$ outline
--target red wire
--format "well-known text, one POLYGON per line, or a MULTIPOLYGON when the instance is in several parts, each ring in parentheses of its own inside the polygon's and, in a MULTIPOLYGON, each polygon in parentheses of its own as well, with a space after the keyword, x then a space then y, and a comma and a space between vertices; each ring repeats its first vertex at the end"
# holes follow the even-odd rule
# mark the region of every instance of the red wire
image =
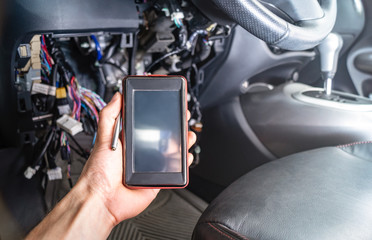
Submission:
POLYGON ((45 37, 46 36, 42 35, 43 43, 41 46, 46 55, 46 58, 49 65, 52 66, 52 62, 51 58, 52 59, 47 49, 45 43, 46 45, 45 37))
POLYGON ((74 112, 73 110, 74 116, 76 113, 76 117, 79 122, 80 120, 80 114, 81 104, 81 100, 79 96, 78 96, 76 91, 77 89, 76 79, 73 75, 70 81, 71 89, 73 94, 74 100, 75 100, 77 104, 77 108, 75 110, 75 103, 74 106, 74 112), (75 88, 74 86, 75 84, 75 88))

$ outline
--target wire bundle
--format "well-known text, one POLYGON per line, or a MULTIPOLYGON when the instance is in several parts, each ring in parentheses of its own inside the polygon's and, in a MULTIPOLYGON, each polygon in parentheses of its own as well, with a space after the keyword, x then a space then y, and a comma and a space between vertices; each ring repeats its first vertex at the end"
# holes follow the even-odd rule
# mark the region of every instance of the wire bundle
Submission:
POLYGON ((92 91, 79 85, 77 79, 73 76, 70 81, 71 85, 68 86, 69 94, 70 98, 73 100, 74 104, 73 110, 71 116, 75 118, 76 120, 80 121, 80 116, 82 108, 86 110, 97 124, 99 120, 99 111, 103 109, 107 105, 104 101, 99 95, 92 91))
POLYGON ((73 108, 71 116, 75 118, 76 120, 80 121, 81 105, 81 101, 79 88, 79 84, 75 77, 76 76, 72 76, 69 87, 68 85, 67 87, 69 92, 69 96, 73 101, 73 108))
POLYGON ((81 86, 76 78, 73 70, 67 61, 61 48, 53 37, 49 35, 42 35, 40 41, 40 52, 42 80, 41 86, 46 89, 54 89, 54 93, 50 94, 40 93, 32 95, 33 106, 33 114, 37 116, 49 115, 54 114, 47 126, 49 129, 43 137, 39 139, 36 145, 32 164, 27 169, 24 174, 26 178, 30 179, 39 169, 45 169, 49 180, 59 179, 61 170, 54 162, 59 151, 62 159, 68 162, 67 169, 67 178, 72 188, 71 171, 71 159, 70 155, 72 150, 83 158, 87 159, 90 153, 89 149, 84 149, 68 130, 57 124, 58 120, 68 114, 72 118, 77 120, 86 133, 93 135, 92 148, 95 142, 97 132, 99 117, 99 112, 106 104, 102 98, 96 93, 81 86), (43 111, 36 111, 38 105, 42 106, 43 111), (69 140, 74 143, 70 146, 69 140), (47 107, 43 107, 46 103, 47 107), (45 163, 42 159, 46 159, 45 163))
POLYGON ((41 38, 41 48, 40 53, 42 70, 41 72, 43 76, 42 75, 42 80, 48 83, 49 83, 49 78, 52 71, 52 68, 54 64, 53 58, 50 55, 47 49, 47 48, 44 35, 42 35, 41 38))
POLYGON ((72 185, 71 174, 71 157, 70 159, 71 150, 67 136, 67 134, 63 131, 61 131, 60 139, 61 151, 62 159, 68 161, 67 170, 67 178, 69 182, 70 187, 72 188, 73 184, 72 185))
MULTIPOLYGON (((103 109, 106 105, 106 104, 102 98, 96 93, 86 88, 82 87, 80 89, 81 93, 85 100, 83 100, 89 102, 93 104, 97 107, 99 111, 103 109)), ((98 118, 98 114, 97 116, 97 120, 99 120, 98 118)))
POLYGON ((174 20, 173 20, 177 28, 181 28, 183 25, 182 19, 178 18, 174 18, 174 20))

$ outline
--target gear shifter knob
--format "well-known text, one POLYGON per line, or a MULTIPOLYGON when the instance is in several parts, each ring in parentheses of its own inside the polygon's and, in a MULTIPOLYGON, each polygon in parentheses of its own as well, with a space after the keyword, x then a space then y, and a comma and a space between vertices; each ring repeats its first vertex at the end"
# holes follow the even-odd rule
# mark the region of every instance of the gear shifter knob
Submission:
POLYGON ((320 56, 321 74, 323 79, 325 82, 325 91, 327 95, 330 95, 332 90, 332 79, 334 78, 337 68, 339 53, 342 47, 343 43, 342 37, 335 33, 331 33, 317 46, 320 56))

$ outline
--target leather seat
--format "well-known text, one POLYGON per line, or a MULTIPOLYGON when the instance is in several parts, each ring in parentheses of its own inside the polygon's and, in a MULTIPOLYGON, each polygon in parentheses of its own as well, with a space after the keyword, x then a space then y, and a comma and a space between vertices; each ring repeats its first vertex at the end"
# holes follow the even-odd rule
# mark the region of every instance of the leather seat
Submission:
POLYGON ((240 178, 222 192, 210 205, 201 216, 194 230, 193 239, 288 239, 372 239, 372 142, 362 142, 336 147, 329 147, 317 149, 296 154, 266 164, 252 171, 240 178))

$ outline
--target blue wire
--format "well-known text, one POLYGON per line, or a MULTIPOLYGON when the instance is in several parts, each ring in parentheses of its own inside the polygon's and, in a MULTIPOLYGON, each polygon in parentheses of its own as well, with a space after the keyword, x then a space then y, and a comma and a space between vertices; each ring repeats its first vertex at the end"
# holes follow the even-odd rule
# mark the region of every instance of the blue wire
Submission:
POLYGON ((92 141, 92 145, 93 147, 96 141, 97 132, 94 133, 93 143, 92 141))
POLYGON ((46 58, 46 54, 43 50, 43 52, 42 56, 45 64, 44 65, 49 69, 47 70, 51 71, 51 68, 46 58))
MULTIPOLYGON (((95 121, 96 121, 96 120, 95 116, 92 116, 89 108, 82 102, 81 105, 86 111, 91 118, 95 121)), ((96 140, 97 132, 95 132, 94 135, 92 143, 92 146, 94 146, 96 140)))
POLYGON ((177 21, 178 20, 174 19, 174 22, 177 28, 180 28, 180 26, 177 21))
POLYGON ((44 37, 40 36, 40 40, 42 45, 46 45, 45 44, 43 40, 43 38, 44 37))
POLYGON ((95 42, 96 52, 97 50, 97 59, 98 61, 101 60, 102 56, 101 47, 95 35, 91 35, 91 39, 95 42))
POLYGON ((177 21, 180 27, 184 26, 183 25, 182 21, 179 19, 177 19, 177 21))

